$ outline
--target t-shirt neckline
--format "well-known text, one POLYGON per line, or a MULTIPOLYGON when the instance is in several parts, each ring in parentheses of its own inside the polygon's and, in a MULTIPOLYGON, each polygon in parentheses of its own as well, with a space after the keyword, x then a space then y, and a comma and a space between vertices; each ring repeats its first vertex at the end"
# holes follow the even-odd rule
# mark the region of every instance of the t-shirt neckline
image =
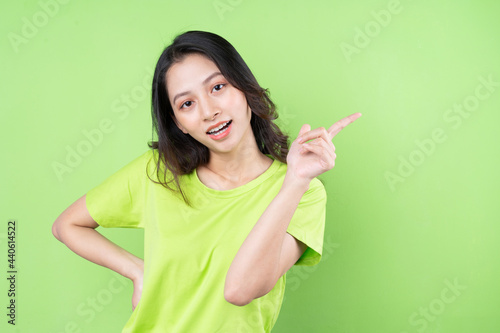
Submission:
POLYGON ((254 179, 245 184, 235 188, 228 190, 219 190, 211 188, 202 183, 197 174, 197 169, 194 170, 193 175, 193 180, 197 187, 204 192, 212 196, 223 198, 232 197, 242 194, 256 187, 269 178, 277 171, 280 166, 281 162, 270 155, 266 154, 266 155, 274 160, 267 170, 254 179))

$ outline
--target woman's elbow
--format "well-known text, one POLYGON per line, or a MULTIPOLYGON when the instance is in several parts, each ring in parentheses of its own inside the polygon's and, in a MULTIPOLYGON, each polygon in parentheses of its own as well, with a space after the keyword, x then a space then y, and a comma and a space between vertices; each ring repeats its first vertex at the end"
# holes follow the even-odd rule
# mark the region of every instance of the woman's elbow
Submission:
POLYGON ((57 240, 61 241, 59 234, 59 224, 60 224, 58 220, 56 220, 52 225, 52 233, 57 240))
POLYGON ((239 306, 243 306, 248 304, 254 299, 249 297, 245 297, 243 293, 235 290, 230 291, 226 289, 224 292, 224 297, 226 301, 234 305, 239 306))
POLYGON ((241 306, 246 305, 250 303, 255 299, 261 297, 265 295, 271 291, 272 287, 268 285, 252 288, 247 284, 238 287, 231 287, 231 285, 226 285, 224 292, 224 297, 226 301, 234 305, 241 306))

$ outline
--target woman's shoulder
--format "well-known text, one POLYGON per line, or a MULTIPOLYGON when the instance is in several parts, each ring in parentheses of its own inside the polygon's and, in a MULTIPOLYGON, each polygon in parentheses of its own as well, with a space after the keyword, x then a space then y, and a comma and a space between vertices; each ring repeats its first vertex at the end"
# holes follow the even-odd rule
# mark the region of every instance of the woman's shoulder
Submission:
POLYGON ((148 149, 138 153, 125 165, 117 172, 118 175, 130 177, 142 177, 146 175, 156 175, 156 167, 158 159, 158 154, 157 150, 153 149, 148 149))
POLYGON ((148 169, 151 163, 158 160, 158 154, 156 150, 154 149, 149 149, 142 152, 141 152, 134 158, 129 162, 129 167, 142 168, 148 165, 148 169))

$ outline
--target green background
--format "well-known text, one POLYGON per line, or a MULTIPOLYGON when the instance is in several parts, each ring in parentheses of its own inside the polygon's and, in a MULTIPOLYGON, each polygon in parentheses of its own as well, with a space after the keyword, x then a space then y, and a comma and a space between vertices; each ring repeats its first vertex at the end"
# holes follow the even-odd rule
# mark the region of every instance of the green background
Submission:
MULTIPOLYGON (((362 112, 363 116, 333 138, 337 156, 335 168, 322 176, 328 195, 324 258, 318 266, 290 270, 284 304, 273 332, 411 333, 416 332, 500 332, 499 208, 498 133, 500 98, 499 2, 493 1, 314 1, 103 1, 97 2, 44 0, 3 2, 0 9, 1 92, 1 241, 2 270, 7 277, 7 221, 17 220, 17 326, 6 324, 7 280, 0 282, 2 332, 119 332, 131 313, 132 283, 116 273, 77 256, 51 234, 51 225, 61 212, 81 196, 147 149, 146 142, 151 139, 150 95, 152 71, 162 50, 177 34, 189 30, 207 30, 222 35, 236 47, 263 87, 268 87, 281 115, 279 122, 294 139, 302 123, 326 127, 351 113, 362 112), (56 163, 65 164, 69 149, 87 148, 87 154, 63 172, 53 169, 56 163), (112 124, 101 140, 90 143, 85 133, 98 130, 102 121, 112 124)), ((105 236, 138 256, 143 257, 143 230, 99 229, 105 236)))

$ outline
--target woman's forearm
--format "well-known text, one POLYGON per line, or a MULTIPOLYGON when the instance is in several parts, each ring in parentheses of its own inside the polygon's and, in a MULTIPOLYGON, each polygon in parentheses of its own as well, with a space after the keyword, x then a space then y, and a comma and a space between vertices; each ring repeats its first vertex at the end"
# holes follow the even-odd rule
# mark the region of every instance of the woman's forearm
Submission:
POLYGON ((283 186, 261 216, 241 246, 232 262, 227 274, 225 284, 225 290, 228 294, 237 293, 244 299, 253 299, 253 295, 263 295, 269 290, 269 284, 278 274, 281 251, 286 231, 297 207, 303 195, 308 188, 308 184, 289 181, 285 178, 283 186))
POLYGON ((99 265, 106 267, 132 280, 138 278, 142 275, 144 262, 139 258, 110 241, 93 228, 80 226, 71 224, 65 224, 59 226, 57 230, 58 239, 74 252, 84 258, 99 265))

